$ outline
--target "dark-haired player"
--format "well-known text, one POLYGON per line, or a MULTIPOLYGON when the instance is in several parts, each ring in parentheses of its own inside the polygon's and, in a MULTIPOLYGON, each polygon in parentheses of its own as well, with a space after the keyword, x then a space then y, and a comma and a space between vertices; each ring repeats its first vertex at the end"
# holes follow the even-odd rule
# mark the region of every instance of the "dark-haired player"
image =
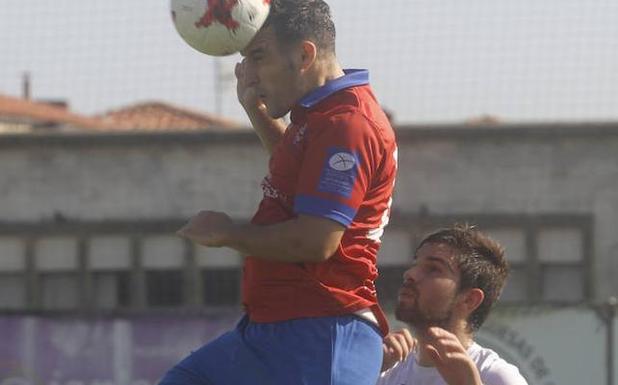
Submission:
POLYGON ((517 368, 501 358, 494 352, 474 342, 474 332, 480 328, 500 294, 508 274, 508 266, 504 256, 504 249, 496 242, 471 226, 459 225, 440 230, 426 237, 417 248, 413 266, 405 272, 403 285, 399 293, 396 317, 411 326, 416 342, 407 330, 393 333, 385 338, 384 372, 377 385, 528 385, 517 368))
POLYGON ((192 218, 180 234, 203 246, 233 248, 246 256, 243 268, 243 303, 246 314, 234 330, 218 338, 192 354, 170 371, 162 381, 162 385, 212 384, 221 385, 375 385, 382 360, 382 338, 389 328, 377 301, 374 281, 377 275, 376 260, 381 236, 388 221, 395 179, 397 154, 394 133, 371 89, 367 70, 342 70, 335 53, 335 29, 328 4, 320 0, 273 0, 266 24, 242 53, 245 59, 237 65, 238 96, 266 150, 271 154, 269 173, 262 182, 263 198, 250 224, 235 223, 224 213, 204 211, 192 218), (289 113, 291 124, 286 127, 280 118, 289 113))

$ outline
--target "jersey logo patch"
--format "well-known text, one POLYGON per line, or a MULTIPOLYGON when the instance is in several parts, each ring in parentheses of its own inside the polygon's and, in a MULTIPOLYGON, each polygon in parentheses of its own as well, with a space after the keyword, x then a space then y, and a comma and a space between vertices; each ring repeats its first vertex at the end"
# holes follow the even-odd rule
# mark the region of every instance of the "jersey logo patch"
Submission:
POLYGON ((349 198, 353 189, 357 174, 358 158, 355 153, 336 148, 331 148, 328 152, 328 158, 323 168, 319 182, 318 191, 332 193, 340 195, 349 198))
POLYGON ((329 159, 329 166, 333 169, 342 172, 347 171, 351 169, 355 166, 356 160, 353 154, 345 152, 339 152, 332 155, 329 159))

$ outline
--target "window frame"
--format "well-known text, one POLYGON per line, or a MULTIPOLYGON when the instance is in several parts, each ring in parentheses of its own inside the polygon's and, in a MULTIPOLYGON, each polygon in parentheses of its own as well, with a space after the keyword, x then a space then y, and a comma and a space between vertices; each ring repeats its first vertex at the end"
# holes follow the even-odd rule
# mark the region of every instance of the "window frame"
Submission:
POLYGON ((470 213, 436 214, 430 213, 426 210, 421 210, 420 213, 393 212, 391 223, 385 232, 390 230, 405 231, 409 233, 413 251, 425 235, 439 228, 451 225, 455 223, 468 223, 476 225, 483 231, 489 233, 493 230, 522 230, 524 237, 524 247, 525 253, 524 260, 512 263, 513 267, 524 268, 528 281, 525 300, 501 301, 505 305, 537 305, 541 304, 558 305, 574 305, 582 303, 592 303, 595 297, 596 289, 594 275, 594 249, 593 245, 594 233, 594 216, 590 214, 568 213, 519 214, 501 213, 470 213), (547 266, 577 266, 581 267, 582 293, 582 300, 546 300, 543 296, 543 269, 547 266), (576 230, 581 236, 581 260, 577 262, 568 262, 558 261, 554 262, 542 261, 539 257, 539 239, 542 230, 576 230))

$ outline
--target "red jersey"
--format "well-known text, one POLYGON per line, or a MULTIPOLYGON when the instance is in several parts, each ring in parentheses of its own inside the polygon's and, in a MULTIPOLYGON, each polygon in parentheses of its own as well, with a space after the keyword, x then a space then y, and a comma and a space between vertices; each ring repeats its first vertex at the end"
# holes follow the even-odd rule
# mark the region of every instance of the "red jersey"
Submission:
POLYGON ((370 307, 378 321, 384 334, 388 331, 386 319, 378 305, 374 281, 377 276, 376 258, 384 228, 388 222, 397 167, 397 148, 393 129, 368 85, 368 72, 364 70, 350 70, 344 76, 334 80, 305 96, 291 111, 291 123, 273 151, 269 165, 269 174, 262 182, 264 197, 252 221, 255 225, 268 225, 292 219, 301 214, 328 218, 346 227, 339 247, 335 254, 325 261, 318 263, 285 263, 250 257, 245 259, 243 279, 243 303, 250 319, 255 322, 273 322, 299 318, 345 315, 370 307))

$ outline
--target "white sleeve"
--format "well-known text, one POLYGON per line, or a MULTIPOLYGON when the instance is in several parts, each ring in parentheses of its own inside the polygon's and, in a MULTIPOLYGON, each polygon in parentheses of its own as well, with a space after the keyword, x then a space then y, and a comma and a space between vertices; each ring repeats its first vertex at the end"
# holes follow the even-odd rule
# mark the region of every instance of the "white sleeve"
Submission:
POLYGON ((376 385, 399 385, 403 382, 397 380, 402 375, 402 371, 405 372, 405 366, 400 361, 391 368, 381 373, 376 385))
POLYGON ((522 376, 517 367, 501 359, 500 359, 493 362, 490 367, 480 372, 481 379, 484 385, 528 385, 526 379, 522 376))

